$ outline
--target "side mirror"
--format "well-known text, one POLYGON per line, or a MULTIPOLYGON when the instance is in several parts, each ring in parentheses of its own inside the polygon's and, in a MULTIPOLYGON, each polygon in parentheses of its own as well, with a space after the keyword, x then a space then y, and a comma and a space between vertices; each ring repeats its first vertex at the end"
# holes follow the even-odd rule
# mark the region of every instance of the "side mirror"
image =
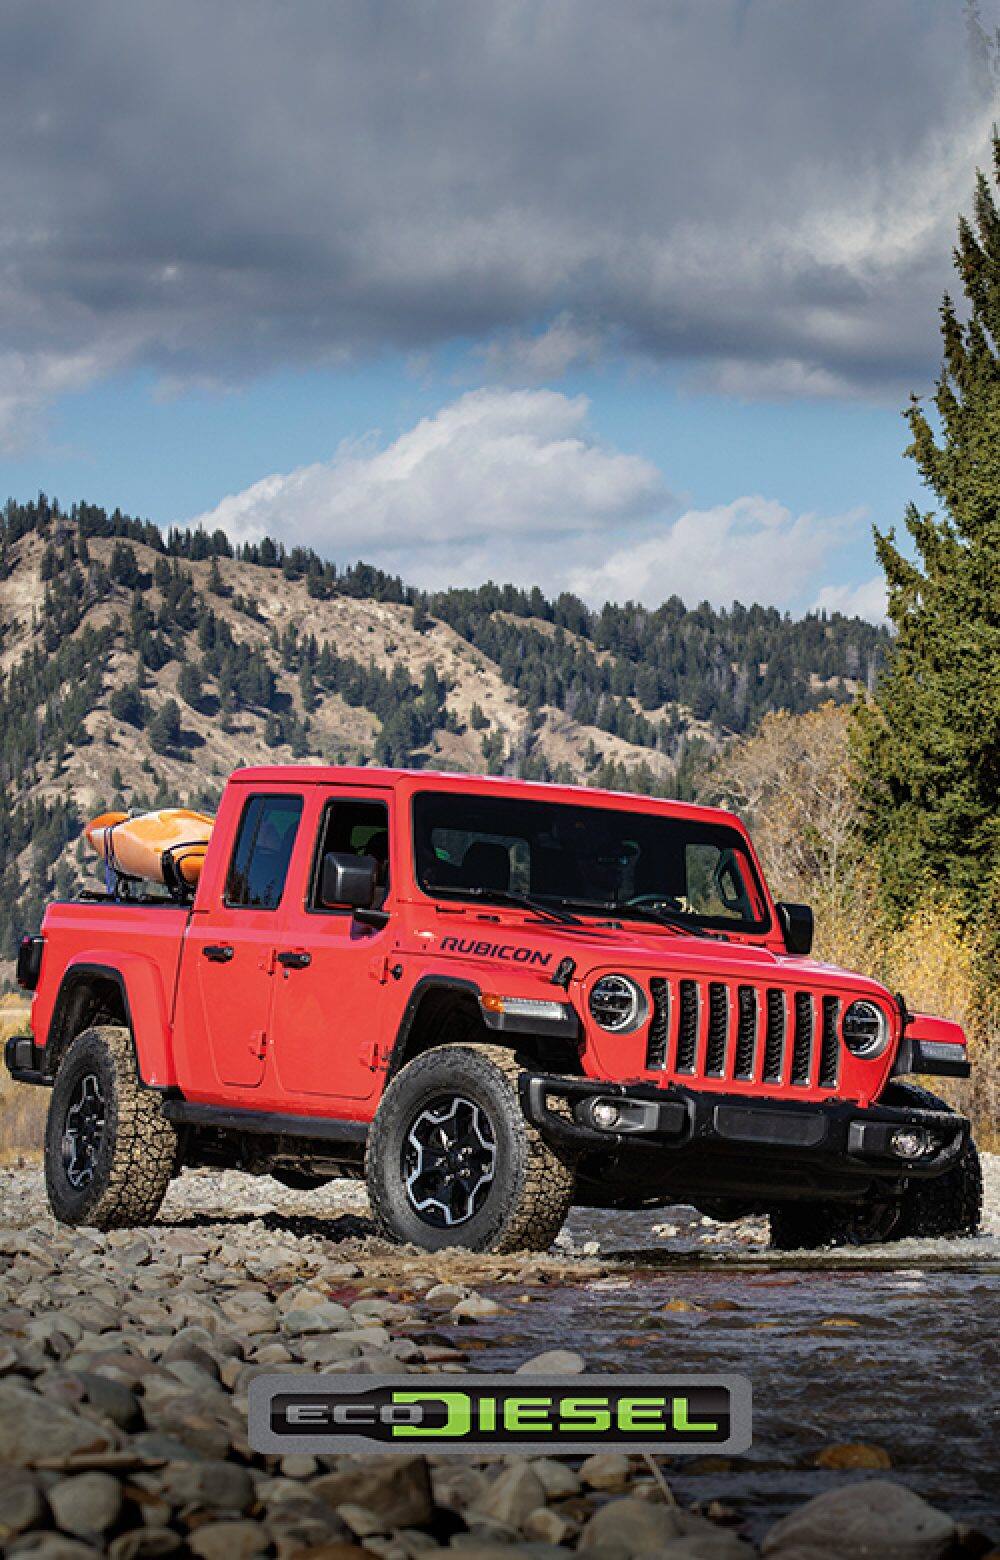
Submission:
POLYGON ((812 949, 814 932, 814 918, 812 908, 807 905, 785 902, 778 902, 776 907, 786 949, 791 954, 808 955, 812 949))
POLYGON ((347 853, 329 852, 323 857, 320 891, 321 904, 324 908, 347 907, 365 910, 373 908, 376 893, 377 863, 372 856, 358 856, 347 853))

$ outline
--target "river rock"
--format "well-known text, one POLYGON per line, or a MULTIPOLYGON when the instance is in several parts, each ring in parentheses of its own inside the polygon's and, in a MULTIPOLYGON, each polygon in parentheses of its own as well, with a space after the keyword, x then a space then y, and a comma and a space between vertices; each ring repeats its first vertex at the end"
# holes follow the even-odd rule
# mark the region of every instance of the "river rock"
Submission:
POLYGON ((533 1471, 540 1480, 546 1492, 547 1499, 551 1501, 569 1498, 580 1493, 581 1481, 572 1468, 566 1463, 555 1458, 542 1457, 531 1460, 530 1465, 533 1471))
POLYGON ((666 1549, 672 1541, 683 1538, 714 1535, 719 1531, 706 1519, 670 1506, 635 1497, 612 1500, 599 1509, 584 1528, 579 1546, 582 1551, 596 1548, 605 1552, 609 1560, 666 1549))
POLYGON ((586 1368, 584 1357, 575 1351, 560 1348, 546 1351, 527 1360, 517 1367, 516 1374, 533 1375, 569 1375, 582 1373, 586 1368))
POLYGON ((547 1503, 544 1486, 528 1462, 519 1459, 511 1463, 473 1503, 469 1513, 518 1528, 529 1514, 547 1503))
POLYGON ((557 1546, 566 1543, 576 1530, 575 1525, 568 1517, 546 1506, 542 1506, 529 1513, 522 1523, 522 1530, 528 1538, 552 1544, 557 1546))
POLYGON ((458 1286, 451 1284, 440 1283, 434 1285, 426 1291, 423 1302, 433 1310, 450 1310, 468 1296, 469 1292, 464 1286, 458 1286))
POLYGON ((153 1526, 128 1530, 114 1539, 109 1546, 107 1552, 109 1560, 158 1560, 158 1557, 176 1554, 182 1548, 182 1540, 178 1534, 165 1526, 153 1526))
POLYGON ((21 1466, 31 1465, 42 1459, 65 1456, 77 1452, 107 1450, 117 1443, 113 1432, 78 1411, 72 1412, 11 1378, 4 1378, 0 1383, 0 1462, 21 1466))
POLYGON ((306 1308, 299 1307, 285 1313, 281 1322, 281 1330, 290 1337, 324 1333, 335 1330, 342 1330, 349 1326, 351 1319, 347 1309, 335 1302, 324 1300, 317 1305, 313 1305, 306 1308))
POLYGON ((433 1505, 428 1465, 423 1456, 400 1455, 374 1459, 367 1458, 355 1467, 321 1476, 307 1487, 336 1509, 346 1502, 366 1507, 377 1513, 388 1528, 426 1526, 432 1519, 433 1505))
POLYGON ((18 1472, 6 1472, 0 1480, 0 1542, 4 1542, 42 1523, 45 1515, 45 1503, 35 1482, 26 1474, 18 1472))
POLYGON ((623 1453, 605 1452, 594 1454, 584 1460, 580 1468, 580 1476, 583 1482, 592 1489, 611 1492, 618 1492, 627 1488, 630 1481, 631 1466, 628 1457, 623 1453))
POLYGON ((476 1294, 472 1294, 457 1303, 450 1311, 451 1317, 460 1322, 473 1322, 494 1318, 506 1313, 504 1308, 491 1298, 476 1294))
POLYGON ((114 1526, 122 1510, 122 1492, 119 1482, 107 1473, 88 1472, 58 1481, 47 1492, 47 1499, 57 1526, 65 1532, 81 1538, 97 1539, 114 1526))
POLYGON ((202 1458, 196 1461, 172 1463, 161 1471, 161 1488, 173 1505, 203 1507, 214 1511, 241 1514, 250 1508, 254 1499, 254 1483, 249 1470, 235 1463, 219 1459, 202 1458))
POLYGON ((210 1522, 199 1527, 188 1538, 188 1548, 203 1560, 247 1560, 253 1556, 266 1554, 270 1546, 270 1536, 263 1525, 249 1520, 210 1522))
POLYGON ((891 1466, 891 1460, 887 1451, 879 1446, 859 1442, 832 1444, 824 1448, 816 1455, 814 1462, 817 1467, 836 1470, 854 1470, 867 1469, 888 1470, 891 1466))
POLYGON ((955 1524, 908 1488, 886 1480, 865 1480, 817 1496, 782 1519, 766 1535, 761 1551, 766 1555, 779 1557, 811 1550, 836 1554, 840 1560, 864 1560, 873 1555, 892 1556, 892 1560, 940 1560, 949 1553, 958 1536, 955 1524))
POLYGON ((9 1560, 18 1560, 22 1556, 31 1556, 33 1560, 93 1560, 97 1552, 92 1545, 59 1533, 49 1532, 27 1534, 4 1551, 9 1560))

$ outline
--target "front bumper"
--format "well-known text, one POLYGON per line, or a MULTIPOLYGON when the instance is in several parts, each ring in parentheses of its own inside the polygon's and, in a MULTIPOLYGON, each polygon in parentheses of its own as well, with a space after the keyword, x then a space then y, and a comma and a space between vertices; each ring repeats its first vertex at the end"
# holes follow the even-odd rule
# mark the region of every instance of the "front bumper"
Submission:
POLYGON ((957 1159, 970 1134, 968 1120, 950 1112, 875 1105, 864 1108, 850 1102, 806 1103, 734 1094, 702 1093, 675 1085, 666 1090, 644 1085, 602 1084, 599 1080, 521 1073, 519 1088, 523 1113, 550 1142, 582 1154, 611 1150, 619 1160, 631 1149, 647 1158, 654 1149, 661 1168, 672 1168, 666 1162, 750 1159, 774 1172, 808 1166, 811 1176, 825 1168, 837 1175, 900 1178, 939 1176, 957 1159), (917 1134, 928 1144, 925 1152, 908 1157, 903 1134, 917 1134), (594 1108, 606 1102, 616 1106, 621 1118, 610 1128, 599 1123, 611 1113, 594 1108))

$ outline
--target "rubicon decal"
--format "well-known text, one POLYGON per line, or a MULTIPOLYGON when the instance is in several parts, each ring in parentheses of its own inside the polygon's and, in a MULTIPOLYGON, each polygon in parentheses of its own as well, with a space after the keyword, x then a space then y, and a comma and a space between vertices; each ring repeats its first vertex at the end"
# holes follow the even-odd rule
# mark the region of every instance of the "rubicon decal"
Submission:
POLYGON ((249 1390, 249 1441, 255 1451, 280 1455, 293 1451, 327 1454, 384 1450, 386 1446, 413 1447, 423 1442, 437 1451, 516 1450, 583 1453, 599 1448, 674 1454, 689 1452, 741 1453, 751 1445, 751 1389, 749 1379, 738 1376, 589 1375, 553 1380, 523 1376, 449 1375, 434 1382, 409 1376, 372 1381, 370 1375, 321 1378, 283 1374, 254 1378, 249 1390))
POLYGON ((464 954, 468 956, 492 958, 514 962, 535 967, 546 967, 551 961, 552 955, 527 946, 506 943, 500 944, 475 939, 446 936, 441 941, 442 951, 464 954))

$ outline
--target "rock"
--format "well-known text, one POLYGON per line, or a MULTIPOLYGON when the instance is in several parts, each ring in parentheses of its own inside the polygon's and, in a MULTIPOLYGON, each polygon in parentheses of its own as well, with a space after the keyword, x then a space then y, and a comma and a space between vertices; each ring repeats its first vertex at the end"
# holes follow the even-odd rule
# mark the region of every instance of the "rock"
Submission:
POLYGON ((318 1304, 305 1308, 297 1308, 285 1313, 281 1323, 282 1332, 291 1337, 303 1335, 318 1334, 336 1330, 342 1330, 349 1326, 351 1321, 350 1314, 346 1308, 335 1302, 324 1300, 318 1304))
POLYGON ((789 1556, 807 1551, 836 1554, 839 1560, 864 1560, 873 1555, 891 1556, 893 1560, 939 1560, 950 1552, 957 1539, 957 1529, 951 1519, 936 1510, 905 1486, 885 1480, 865 1480, 816 1496, 770 1528, 761 1547, 764 1555, 789 1556))
POLYGON ((543 1484, 528 1462, 517 1459, 504 1469, 491 1483, 485 1492, 476 1499, 470 1509, 470 1513, 519 1528, 529 1513, 546 1504, 546 1492, 543 1484))
POLYGON ((5 1554, 13 1560, 21 1556, 31 1556, 33 1560, 93 1560, 97 1552, 91 1545, 58 1533, 48 1533, 29 1534, 6 1549, 5 1554))
POLYGON ((451 1458, 432 1468, 431 1477, 434 1502, 436 1506, 462 1513, 486 1492, 488 1480, 485 1472, 458 1458, 451 1458))
POLYGON ((464 1287, 448 1284, 440 1283, 434 1285, 426 1291, 423 1298, 424 1304, 434 1310, 450 1310, 469 1295, 469 1291, 464 1287))
POLYGON ((294 1285, 279 1295, 275 1303, 277 1310, 282 1317, 295 1310, 305 1310, 328 1303, 328 1297, 324 1288, 315 1283, 301 1285, 294 1285))
POLYGON ((530 1466, 543 1485, 548 1501, 570 1498, 580 1493, 581 1482, 578 1476, 566 1463, 553 1458, 544 1457, 531 1460, 530 1466))
POLYGON ((607 1452, 594 1454, 585 1459, 579 1470, 582 1481, 592 1489, 613 1492, 623 1491, 629 1485, 631 1466, 626 1454, 607 1452))
POLYGON ((218 1459, 200 1458, 196 1461, 172 1463, 161 1472, 161 1488, 174 1505, 204 1507, 217 1511, 241 1514, 250 1508, 255 1498, 254 1483, 249 1470, 235 1463, 218 1459))
POLYGON ((661 1310, 667 1313, 691 1313, 700 1311, 703 1308, 693 1302, 680 1298, 675 1298, 665 1303, 661 1310))
POLYGON ((629 1497, 608 1502, 597 1511, 584 1528, 579 1545, 580 1550, 597 1548, 605 1552, 609 1560, 665 1549, 674 1540, 690 1537, 714 1535, 719 1531, 704 1518, 651 1500, 629 1497))
POLYGON ((299 1480, 311 1477, 319 1471, 319 1464, 314 1456, 307 1454, 288 1454, 281 1459, 280 1466, 282 1475, 287 1479, 299 1480))
POLYGON ((817 1467, 836 1470, 848 1470, 867 1469, 888 1470, 891 1466, 891 1460, 887 1451, 878 1445, 860 1443, 836 1443, 823 1448, 815 1457, 814 1462, 817 1467))
POLYGON ((155 1560, 155 1557, 173 1555, 182 1548, 182 1540, 177 1533, 165 1526, 154 1526, 133 1529, 121 1534, 111 1542, 107 1552, 110 1560, 155 1560))
POLYGON ((188 1538, 188 1546, 191 1552, 205 1560, 246 1560, 253 1556, 266 1554, 270 1546, 270 1536, 263 1524, 247 1520, 211 1522, 198 1527, 188 1538))
POLYGON ((345 1503, 364 1506, 378 1513, 386 1527, 423 1527, 432 1520, 433 1506, 428 1464, 423 1456, 400 1455, 367 1459, 354 1467, 322 1476, 307 1487, 336 1509, 345 1503))
POLYGON ((82 1371, 77 1373, 83 1387, 85 1400, 99 1413, 112 1420, 115 1424, 124 1429, 132 1428, 140 1422, 140 1411, 137 1397, 127 1386, 101 1374, 82 1371))
POLYGON ((108 1473, 88 1472, 58 1481, 47 1492, 47 1498, 56 1524, 60 1529, 77 1537, 95 1539, 100 1537, 116 1524, 122 1509, 122 1491, 119 1482, 108 1473))
POLYGON ((542 1353, 529 1359, 517 1367, 516 1374, 533 1375, 569 1375, 582 1373, 586 1368, 586 1363, 583 1357, 575 1351, 564 1349, 554 1349, 542 1353))
MULTIPOLYGON (((671 1541, 663 1551, 664 1560, 754 1560, 756 1549, 732 1533, 720 1528, 714 1529, 671 1541)), ((802 1556, 802 1560, 822 1560, 821 1555, 802 1556)))
POLYGON ((108 1449, 117 1443, 114 1433, 88 1416, 60 1406, 12 1378, 4 1378, 0 1383, 0 1462, 23 1466, 30 1465, 42 1459, 65 1456, 78 1452, 108 1449))
POLYGON ((27 1474, 16 1472, 6 1472, 0 1479, 0 1544, 5 1541, 41 1524, 45 1515, 45 1503, 37 1486, 27 1474))
POLYGON ((522 1530, 528 1538, 556 1545, 566 1543, 576 1530, 576 1526, 570 1519, 558 1512, 544 1506, 529 1513, 522 1523, 522 1530))
POLYGON ((337 1513, 355 1535, 362 1539, 385 1532, 386 1525, 385 1520, 368 1507, 350 1502, 345 1502, 337 1507, 337 1513))
POLYGON ((505 1314, 505 1308, 492 1299, 476 1294, 472 1294, 457 1303, 450 1311, 451 1317, 460 1322, 474 1322, 497 1317, 505 1314))
POLYGON ((220 1310, 240 1331, 249 1336, 276 1331, 275 1307, 269 1298, 258 1291, 248 1290, 225 1297, 220 1302, 220 1310))

